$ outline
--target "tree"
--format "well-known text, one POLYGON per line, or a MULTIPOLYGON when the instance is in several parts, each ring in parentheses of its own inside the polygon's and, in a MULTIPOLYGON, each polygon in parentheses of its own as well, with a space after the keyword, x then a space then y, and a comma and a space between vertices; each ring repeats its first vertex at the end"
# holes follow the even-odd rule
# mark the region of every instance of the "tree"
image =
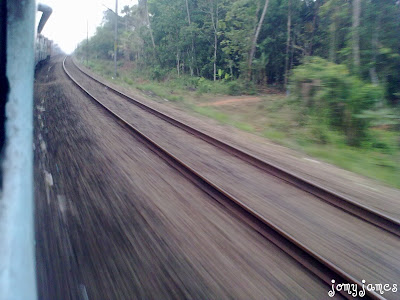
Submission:
POLYGON ((190 73, 192 77, 194 74, 194 69, 196 58, 195 43, 195 39, 192 28, 191 18, 188 0, 185 0, 187 15, 188 20, 188 24, 190 28, 191 42, 191 54, 190 69, 190 73))
POLYGON ((288 12, 287 31, 286 52, 285 63, 285 73, 284 84, 285 88, 286 88, 288 80, 289 64, 289 52, 291 36, 291 0, 288 0, 288 12))
POLYGON ((361 5, 361 0, 353 0, 353 15, 352 32, 353 54, 353 58, 354 70, 355 72, 359 72, 360 62, 360 54, 359 27, 360 23, 361 5))
POLYGON ((221 47, 224 54, 224 61, 231 76, 238 78, 242 71, 245 75, 247 71, 248 56, 250 51, 251 41, 255 26, 257 25, 258 19, 258 12, 260 8, 260 1, 244 0, 240 0, 232 4, 227 12, 222 24, 225 28, 224 33, 224 38, 221 42, 221 47), (256 18, 249 18, 249 16, 256 16, 256 18))
POLYGON ((218 38, 219 18, 219 9, 218 0, 208 0, 209 6, 209 12, 211 19, 213 31, 214 44, 213 46, 214 50, 213 59, 213 70, 214 68, 213 76, 213 80, 216 81, 217 71, 217 60, 218 42, 218 38))
MULTIPOLYGON (((233 79, 244 77, 256 84, 274 84, 287 86, 290 70, 304 62, 307 57, 318 56, 340 64, 344 64, 362 79, 385 87, 385 98, 390 105, 398 105, 400 101, 400 84, 399 80, 400 66, 400 21, 400 1, 396 0, 203 0, 140 0, 136 6, 124 7, 120 30, 119 57, 123 56, 125 61, 134 60, 134 66, 157 72, 157 78, 175 68, 177 75, 187 74, 200 76, 217 81, 219 74, 227 74, 233 79)), ((113 14, 107 10, 102 24, 90 40, 91 56, 103 59, 112 59, 112 36, 113 14)), ((383 97, 380 105, 386 105, 383 97)), ((86 47, 83 43, 78 51, 86 47)))
POLYGON ((249 70, 248 77, 249 81, 251 79, 252 65, 256 48, 257 44, 258 37, 267 11, 269 0, 266 0, 264 6, 262 13, 262 14, 255 30, 254 36, 253 38, 249 56, 248 65, 249 70))
POLYGON ((153 48, 155 57, 159 60, 158 56, 154 38, 153 33, 152 26, 150 20, 147 0, 139 0, 139 6, 143 6, 143 12, 145 16, 150 35, 153 48))

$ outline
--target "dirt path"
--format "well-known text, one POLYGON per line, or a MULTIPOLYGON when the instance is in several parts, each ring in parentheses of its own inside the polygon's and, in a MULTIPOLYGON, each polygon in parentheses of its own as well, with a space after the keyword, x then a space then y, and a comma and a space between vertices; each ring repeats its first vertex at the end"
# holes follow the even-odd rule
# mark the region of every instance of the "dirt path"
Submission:
POLYGON ((238 105, 252 103, 257 103, 263 100, 259 97, 253 97, 243 96, 241 97, 226 97, 218 100, 214 102, 204 103, 197 105, 200 106, 213 106, 215 107, 227 105, 238 105))

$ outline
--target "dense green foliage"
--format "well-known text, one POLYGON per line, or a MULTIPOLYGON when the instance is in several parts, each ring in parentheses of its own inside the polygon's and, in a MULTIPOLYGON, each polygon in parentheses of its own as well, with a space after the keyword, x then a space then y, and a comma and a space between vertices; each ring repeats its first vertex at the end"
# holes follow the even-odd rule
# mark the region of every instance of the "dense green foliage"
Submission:
MULTIPOLYGON (((348 145, 359 145, 367 134, 366 130, 373 116, 380 115, 379 110, 397 122, 400 100, 400 1, 396 0, 139 0, 137 5, 123 7, 118 18, 118 57, 120 67, 141 70, 151 79, 160 81, 173 78, 183 78, 188 84, 188 89, 197 89, 200 93, 212 91, 215 86, 209 80, 221 83, 220 87, 229 94, 254 93, 254 87, 269 84, 285 88, 290 81, 290 93, 300 111, 304 124, 318 124, 316 132, 320 126, 345 134, 348 145)), ((103 23, 89 42, 83 41, 75 53, 85 58, 87 51, 92 59, 112 60, 114 53, 113 28, 116 15, 111 11, 105 11, 103 23)))
POLYGON ((365 134, 368 119, 357 117, 364 110, 370 109, 377 101, 383 97, 381 88, 377 85, 367 84, 363 83, 359 78, 352 76, 345 65, 340 65, 332 63, 320 58, 313 57, 293 71, 292 82, 293 99, 300 104, 296 106, 301 108, 299 116, 303 118, 312 118, 320 125, 326 125, 335 130, 341 131, 346 135, 348 143, 352 145, 357 145, 365 134))
MULTIPOLYGON (((396 0, 360 0, 361 8, 358 28, 353 28, 353 14, 352 1, 346 0, 269 0, 266 14, 257 40, 255 55, 252 65, 253 73, 252 79, 258 83, 283 84, 286 68, 290 69, 303 62, 305 57, 315 55, 328 59, 332 62, 346 64, 353 73, 357 73, 364 79, 384 86, 387 99, 394 103, 399 100, 400 86, 399 78, 400 68, 400 3, 396 0), (353 66, 353 37, 356 30, 359 37, 359 46, 360 66, 353 66)), ((191 74, 211 79, 238 78, 247 74, 249 54, 253 37, 266 0, 140 0, 138 5, 123 8, 119 21, 118 57, 133 61, 140 67, 152 68, 156 74, 163 70, 175 68, 180 74, 191 74), (214 60, 216 66, 214 75, 214 60)), ((90 55, 105 59, 113 57, 113 27, 115 16, 112 11, 106 11, 103 24, 89 43, 90 55)), ((86 41, 79 48, 81 55, 85 53, 86 41)))

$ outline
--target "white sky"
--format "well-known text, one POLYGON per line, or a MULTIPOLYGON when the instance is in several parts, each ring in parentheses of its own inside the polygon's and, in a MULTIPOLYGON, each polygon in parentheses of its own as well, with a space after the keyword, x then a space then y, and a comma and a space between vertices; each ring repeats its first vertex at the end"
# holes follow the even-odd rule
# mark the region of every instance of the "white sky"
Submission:
MULTIPOLYGON (((108 8, 115 10, 115 0, 39 0, 38 2, 48 5, 53 9, 53 12, 46 24, 42 32, 43 35, 49 38, 59 45, 61 49, 67 53, 73 52, 79 42, 86 38, 87 32, 87 23, 88 21, 89 37, 93 35, 97 26, 101 24, 103 13, 108 8)), ((127 5, 131 6, 137 4, 137 0, 118 0, 118 8, 119 14, 124 6, 127 5)), ((37 13, 37 18, 39 18, 41 14, 37 13)))

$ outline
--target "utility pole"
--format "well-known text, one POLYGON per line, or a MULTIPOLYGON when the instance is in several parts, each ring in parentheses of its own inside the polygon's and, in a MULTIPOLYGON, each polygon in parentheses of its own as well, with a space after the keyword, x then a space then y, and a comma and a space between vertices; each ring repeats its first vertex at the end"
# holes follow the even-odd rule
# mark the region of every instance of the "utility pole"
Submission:
POLYGON ((117 76, 117 43, 118 25, 118 0, 116 0, 115 15, 115 20, 114 37, 114 78, 118 77, 117 76))

